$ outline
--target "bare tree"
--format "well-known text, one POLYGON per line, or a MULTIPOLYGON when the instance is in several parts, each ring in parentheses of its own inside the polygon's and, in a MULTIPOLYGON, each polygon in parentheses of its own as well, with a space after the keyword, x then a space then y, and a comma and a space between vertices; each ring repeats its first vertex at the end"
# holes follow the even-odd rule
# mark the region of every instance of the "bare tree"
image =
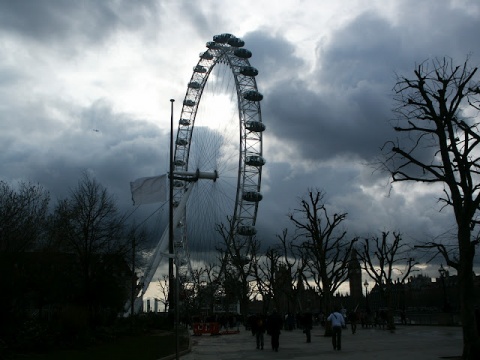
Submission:
POLYGON ((253 263, 253 276, 255 280, 255 291, 261 296, 263 303, 263 312, 267 314, 271 301, 275 298, 274 294, 275 282, 275 274, 278 268, 279 259, 281 258, 281 255, 276 248, 269 247, 263 256, 256 257, 253 263))
POLYGON ((305 268, 311 278, 315 283, 324 300, 323 304, 325 313, 331 311, 333 294, 348 277, 348 265, 353 247, 357 239, 347 239, 347 232, 339 228, 346 217, 347 213, 329 215, 326 205, 323 203, 324 193, 317 190, 309 191, 307 199, 301 199, 301 207, 295 210, 290 216, 298 231, 298 239, 305 239, 301 244, 300 248, 305 268))
POLYGON ((388 328, 392 330, 395 328, 392 305, 392 297, 394 282, 394 275, 398 278, 399 283, 403 284, 414 269, 417 264, 413 258, 408 255, 410 250, 406 243, 402 243, 402 238, 400 233, 393 232, 393 240, 390 242, 389 232, 383 232, 381 238, 377 237, 366 238, 363 240, 362 249, 358 254, 363 264, 364 269, 370 278, 374 280, 387 306, 387 316, 388 328))
POLYGON ((283 284, 278 284, 278 278, 276 284, 277 293, 281 293, 286 297, 288 309, 289 312, 301 310, 302 305, 298 298, 299 292, 294 290, 298 283, 299 274, 302 274, 305 266, 305 263, 299 261, 300 253, 294 243, 296 238, 288 236, 288 229, 285 228, 282 232, 282 234, 277 234, 276 237, 279 242, 279 254, 281 255, 278 266, 281 270, 283 284), (291 304, 293 308, 289 308, 291 304), (300 308, 296 309, 298 305, 300 308))
POLYGON ((0 180, 0 288, 2 292, 0 299, 0 337, 17 329, 24 321, 26 309, 33 297, 37 299, 40 311, 42 300, 60 292, 56 284, 50 281, 50 273, 46 274, 40 272, 30 273, 33 268, 28 266, 32 261, 37 264, 41 256, 30 257, 32 251, 44 247, 49 202, 50 198, 48 193, 43 187, 25 182, 21 182, 12 185, 0 180), (23 272, 18 270, 24 268, 23 272))
MULTIPOLYGON (((96 320, 95 313, 99 308, 100 304, 119 305, 121 309, 125 304, 129 296, 127 289, 124 289, 126 294, 109 294, 104 291, 108 289, 112 290, 112 286, 123 279, 116 278, 115 275, 120 272, 123 265, 129 265, 129 259, 131 255, 131 243, 125 233, 124 217, 118 212, 115 201, 108 191, 85 173, 76 188, 72 190, 69 197, 59 201, 55 209, 53 231, 52 236, 56 237, 58 243, 63 247, 58 249, 75 255, 78 266, 78 279, 72 286, 72 290, 77 289, 78 293, 78 300, 87 307, 92 320, 96 320)), ((118 289, 125 287, 123 283, 118 283, 118 289)))
POLYGON ((129 228, 127 232, 127 238, 130 243, 131 249, 129 263, 131 274, 130 294, 130 298, 127 304, 130 309, 125 308, 125 314, 129 310, 130 314, 132 317, 132 325, 134 321, 133 317, 135 310, 135 301, 141 290, 141 285, 139 282, 139 277, 136 271, 144 266, 145 260, 141 253, 145 250, 147 239, 147 229, 143 226, 136 226, 134 222, 129 228))
POLYGON ((289 306, 294 306, 296 293, 294 290, 296 280, 297 268, 296 270, 297 259, 292 247, 292 241, 288 239, 288 230, 284 229, 281 235, 277 234, 276 237, 279 243, 267 248, 265 252, 258 256, 254 256, 253 270, 253 274, 255 281, 255 286, 257 293, 261 295, 264 307, 263 310, 266 314, 270 308, 270 303, 273 302, 276 309, 282 312, 289 312, 295 310, 289 306))
POLYGON ((412 78, 398 76, 394 89, 398 106, 395 110, 398 122, 394 129, 409 136, 386 144, 384 148, 387 157, 384 165, 391 174, 393 182, 416 182, 443 185, 443 193, 438 200, 445 206, 452 209, 457 229, 456 243, 459 251, 455 254, 448 253, 445 243, 433 242, 425 245, 437 250, 444 257, 447 264, 457 270, 458 275, 461 310, 461 319, 464 337, 463 358, 468 359, 480 359, 480 337, 475 323, 473 263, 476 248, 480 240, 478 233, 475 229, 479 222, 480 189, 479 176, 480 167, 479 146, 480 140, 478 114, 480 97, 479 82, 474 79, 478 67, 472 68, 468 65, 468 58, 462 65, 456 66, 452 60, 444 58, 421 63, 414 71, 412 78))
POLYGON ((214 263, 206 264, 205 268, 198 269, 195 276, 198 290, 197 292, 198 306, 200 308, 198 309, 208 307, 212 313, 215 301, 216 297, 218 297, 221 287, 219 286, 221 281, 220 272, 220 266, 214 263))
POLYGON ((234 295, 232 299, 236 297, 240 302, 241 313, 245 315, 248 314, 249 303, 252 292, 251 286, 253 265, 259 248, 259 243, 255 236, 235 236, 233 230, 235 227, 232 220, 228 218, 228 225, 220 224, 216 225, 216 231, 221 235, 224 242, 223 253, 221 249, 217 249, 223 257, 222 266, 222 270, 220 276, 223 276, 224 286, 226 291, 226 295, 234 295))
POLYGON ((0 253, 9 254, 31 250, 42 245, 42 240, 44 240, 45 226, 48 213, 48 206, 50 199, 49 193, 43 187, 29 183, 21 182, 15 187, 10 185, 4 181, 0 181, 0 253))
POLYGON ((160 291, 161 297, 159 300, 163 305, 164 307, 164 312, 167 312, 169 307, 168 299, 169 289, 169 280, 168 275, 163 275, 162 279, 158 278, 158 287, 160 291))

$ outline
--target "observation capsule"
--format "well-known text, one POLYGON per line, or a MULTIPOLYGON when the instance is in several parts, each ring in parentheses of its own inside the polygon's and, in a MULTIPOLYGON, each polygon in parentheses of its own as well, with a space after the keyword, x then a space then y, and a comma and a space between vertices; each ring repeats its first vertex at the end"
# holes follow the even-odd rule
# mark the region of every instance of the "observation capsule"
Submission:
POLYGON ((219 43, 227 43, 229 39, 233 37, 233 35, 228 33, 224 33, 222 34, 213 36, 213 38, 214 42, 219 43))
POLYGON ((218 49, 219 47, 219 46, 216 42, 210 41, 206 43, 206 47, 210 49, 218 49))
POLYGON ((239 38, 232 36, 228 41, 228 43, 230 46, 239 48, 244 46, 245 44, 245 42, 239 38))
POLYGON ((199 89, 201 88, 201 84, 199 82, 193 81, 195 82, 190 82, 188 85, 189 88, 195 89, 199 89))
POLYGON ((247 59, 251 57, 252 55, 251 51, 248 50, 244 48, 239 48, 235 50, 234 51, 234 55, 240 58, 247 59))
POLYGON ((263 195, 259 192, 253 191, 244 192, 242 197, 245 201, 252 202, 258 202, 262 200, 263 199, 263 195))
POLYGON ((250 90, 243 93, 243 98, 250 101, 260 101, 263 99, 263 95, 257 91, 253 90, 250 90))
POLYGON ((175 180, 173 184, 174 187, 179 188, 183 187, 184 186, 184 182, 180 180, 175 180))
POLYGON ((178 159, 174 161, 174 165, 177 166, 184 166, 186 164, 185 161, 182 160, 182 159, 178 159))
POLYGON ((191 100, 184 100, 183 104, 186 106, 193 106, 195 105, 195 101, 191 100))
POLYGON ((196 65, 193 70, 195 71, 193 72, 201 73, 205 73, 207 72, 207 68, 204 68, 206 67, 200 65, 196 65))
POLYGON ((256 132, 263 132, 266 128, 266 127, 262 122, 258 121, 250 120, 251 121, 246 121, 245 124, 246 129, 256 132))
POLYGON ((251 66, 242 66, 240 70, 240 74, 244 75, 245 76, 253 76, 251 77, 257 76, 259 72, 258 71, 255 67, 251 66))
POLYGON ((238 234, 246 236, 252 236, 256 234, 256 229, 254 226, 246 225, 239 225, 237 229, 238 234))
POLYGON ((177 139, 176 141, 176 145, 182 146, 186 146, 188 143, 189 142, 185 139, 177 139))
POLYGON ((179 124, 183 126, 189 126, 191 123, 192 122, 188 119, 183 119, 183 118, 179 120, 179 124))
POLYGON ((262 156, 258 155, 252 155, 246 157, 245 162, 247 165, 260 167, 264 165, 265 165, 266 161, 262 156))
POLYGON ((200 53, 200 58, 201 58, 205 60, 211 60, 213 59, 213 55, 210 52, 206 51, 202 53, 200 53))

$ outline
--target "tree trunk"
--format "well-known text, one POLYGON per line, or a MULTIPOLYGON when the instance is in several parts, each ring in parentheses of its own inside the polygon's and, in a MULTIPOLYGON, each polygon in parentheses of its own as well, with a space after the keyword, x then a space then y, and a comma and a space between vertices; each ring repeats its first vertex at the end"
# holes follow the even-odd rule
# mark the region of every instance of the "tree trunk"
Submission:
MULTIPOLYGON (((332 299, 331 294, 328 288, 324 291, 324 311, 325 319, 329 316, 332 311, 334 311, 333 307, 332 306, 332 299)), ((323 336, 328 337, 332 336, 332 329, 331 324, 330 322, 325 320, 325 332, 323 336)))
POLYGON ((473 276, 473 259, 475 252, 474 246, 470 241, 470 229, 459 229, 458 240, 460 247, 460 258, 458 272, 458 282, 460 298, 460 312, 462 325, 464 344, 462 358, 468 360, 476 360, 480 359, 480 340, 478 330, 476 326, 475 315, 474 279, 473 276))
POLYGON ((393 310, 392 305, 392 295, 391 284, 389 284, 385 294, 386 295, 387 313, 387 329, 393 332, 395 331, 395 327, 393 310))

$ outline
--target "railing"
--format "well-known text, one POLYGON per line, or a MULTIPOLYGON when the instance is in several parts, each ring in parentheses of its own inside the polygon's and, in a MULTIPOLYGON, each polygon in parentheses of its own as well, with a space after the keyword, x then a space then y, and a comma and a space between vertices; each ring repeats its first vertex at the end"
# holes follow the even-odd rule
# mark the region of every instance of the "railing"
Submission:
POLYGON ((455 326, 461 325, 460 317, 458 313, 426 313, 428 314, 422 313, 407 313, 407 324, 416 325, 457 325, 455 326))

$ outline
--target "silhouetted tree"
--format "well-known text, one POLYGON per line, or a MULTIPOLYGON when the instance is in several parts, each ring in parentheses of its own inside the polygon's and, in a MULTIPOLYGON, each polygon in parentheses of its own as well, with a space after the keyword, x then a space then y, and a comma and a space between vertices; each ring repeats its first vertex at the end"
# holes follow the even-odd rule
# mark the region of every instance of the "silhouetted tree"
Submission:
POLYGON ((222 259, 222 268, 220 275, 223 279, 227 300, 231 301, 237 298, 240 302, 241 311, 243 315, 248 315, 249 304, 252 291, 250 284, 252 280, 252 271, 259 248, 259 243, 255 236, 244 236, 236 235, 234 231, 235 225, 231 219, 228 219, 228 225, 220 224, 216 225, 216 230, 221 236, 224 241, 223 248, 217 249, 221 255, 222 259))
POLYGON ((41 245, 44 238, 46 221, 48 214, 48 206, 50 199, 49 193, 41 186, 25 182, 19 182, 16 186, 12 186, 3 181, 0 181, 0 254, 13 254, 37 248, 41 245))
POLYGON ((274 289, 276 288, 275 281, 275 274, 278 270, 279 260, 282 257, 277 248, 269 247, 265 252, 265 254, 254 259, 252 270, 255 283, 255 292, 261 296, 263 303, 263 313, 267 313, 269 309, 271 301, 275 299, 274 289))
POLYGON ((307 198, 301 199, 299 208, 294 210, 290 217, 298 232, 298 240, 302 241, 299 248, 302 253, 301 257, 305 267, 305 272, 315 282, 317 289, 323 297, 324 313, 331 311, 333 294, 348 277, 348 265, 353 246, 357 239, 347 239, 347 231, 339 228, 348 213, 337 213, 330 215, 323 201, 324 193, 317 190, 308 192, 307 198))
POLYGON ((479 181, 480 159, 478 155, 480 139, 478 115, 480 97, 479 82, 474 78, 477 72, 477 67, 470 67, 467 59, 462 65, 456 66, 451 59, 444 58, 424 62, 417 66, 411 78, 399 75, 394 89, 398 106, 395 110, 397 117, 397 123, 394 128, 398 133, 408 135, 385 145, 386 157, 385 167, 391 174, 393 182, 417 182, 427 184, 438 184, 443 187, 443 194, 439 199, 444 206, 452 209, 457 229, 456 243, 458 251, 454 254, 447 251, 449 244, 434 242, 425 245, 439 251, 449 266, 456 268, 458 275, 461 313, 464 341, 463 357, 467 359, 480 359, 480 337, 475 323, 473 261, 476 248, 480 239, 476 228, 480 220, 478 214, 480 203, 480 185, 479 181))
POLYGON ((75 255, 78 272, 76 278, 72 278, 71 290, 76 293, 77 301, 88 308, 92 324, 98 319, 97 314, 100 307, 113 307, 119 312, 130 296, 129 286, 125 281, 130 278, 131 270, 128 266, 131 253, 131 244, 125 233, 124 218, 119 212, 114 199, 103 186, 85 173, 76 188, 71 191, 70 196, 58 202, 54 212, 54 223, 52 235, 62 251, 71 253, 75 255))
POLYGON ((392 295, 394 283, 394 277, 397 277, 399 281, 402 285, 414 269, 415 265, 417 264, 413 258, 408 255, 410 249, 406 243, 402 242, 402 238, 400 233, 393 232, 393 241, 389 236, 389 232, 383 232, 381 239, 377 236, 363 239, 362 249, 358 254, 363 264, 364 269, 370 278, 374 280, 387 306, 387 314, 388 328, 392 330, 395 328, 392 305, 392 295))
POLYGON ((162 279, 158 278, 158 287, 160 291, 161 297, 159 300, 164 306, 164 312, 168 311, 169 302, 168 304, 169 283, 168 275, 163 275, 162 279))
POLYGON ((39 257, 32 256, 32 251, 37 250, 42 247, 45 240, 46 224, 48 213, 48 206, 50 199, 49 193, 41 186, 25 182, 19 182, 13 185, 0 180, 0 300, 0 338, 7 333, 13 334, 19 326, 25 323, 26 313, 29 307, 34 306, 32 302, 39 301, 45 294, 42 290, 48 279, 47 275, 42 278, 39 267, 39 257))

